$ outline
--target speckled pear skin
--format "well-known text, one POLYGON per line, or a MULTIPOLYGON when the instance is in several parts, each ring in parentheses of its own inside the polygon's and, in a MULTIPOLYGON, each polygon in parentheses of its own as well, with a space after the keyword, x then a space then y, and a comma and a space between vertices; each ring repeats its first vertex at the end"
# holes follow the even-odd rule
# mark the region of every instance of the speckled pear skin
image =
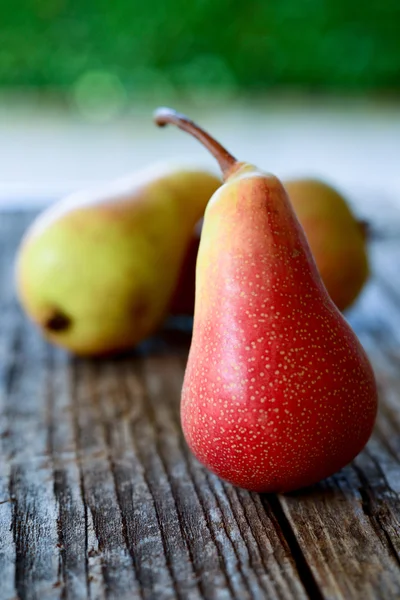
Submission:
POLYGON ((284 184, 297 216, 304 229, 320 274, 330 296, 338 308, 343 311, 353 303, 360 293, 369 276, 369 265, 365 232, 353 214, 346 200, 331 186, 321 181, 310 178, 287 180, 284 184))
POLYGON ((174 291, 195 224, 202 215, 208 200, 221 183, 217 177, 203 169, 165 163, 144 170, 100 190, 86 191, 74 194, 47 210, 36 219, 23 238, 16 260, 16 284, 19 297, 26 312, 39 327, 47 339, 80 355, 103 355, 130 349, 153 332, 163 319, 174 291))
POLYGON ((197 261, 194 329, 182 392, 181 415, 183 431, 190 448, 201 462, 220 477, 238 486, 260 492, 286 492, 311 485, 332 474, 350 462, 363 448, 371 434, 377 411, 377 392, 372 368, 358 339, 329 297, 318 273, 303 231, 279 180, 243 163, 227 175, 226 182, 214 195, 207 206, 197 261))

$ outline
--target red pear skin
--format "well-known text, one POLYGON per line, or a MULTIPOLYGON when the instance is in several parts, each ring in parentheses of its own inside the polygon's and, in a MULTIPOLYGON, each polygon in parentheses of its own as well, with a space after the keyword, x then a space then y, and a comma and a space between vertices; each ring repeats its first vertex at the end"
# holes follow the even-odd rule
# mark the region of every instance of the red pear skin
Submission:
MULTIPOLYGON (((304 234, 280 180, 232 158, 231 168, 225 167, 225 183, 213 196, 206 209, 197 263, 194 329, 182 393, 181 416, 184 435, 192 451, 201 462, 220 477, 240 487, 260 492, 286 492, 314 484, 345 466, 361 451, 371 434, 377 411, 377 392, 372 368, 358 339, 329 297, 319 275, 304 234)), ((161 117, 165 123, 168 116, 163 112, 161 117)))

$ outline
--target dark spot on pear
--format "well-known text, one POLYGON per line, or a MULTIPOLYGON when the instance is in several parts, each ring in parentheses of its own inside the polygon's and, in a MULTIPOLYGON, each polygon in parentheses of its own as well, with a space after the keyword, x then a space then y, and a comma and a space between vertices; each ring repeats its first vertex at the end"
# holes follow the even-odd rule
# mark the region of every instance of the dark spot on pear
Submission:
POLYGON ((45 329, 49 331, 56 332, 60 332, 65 331, 71 327, 72 323, 71 319, 66 315, 60 311, 54 311, 46 320, 44 324, 45 329))

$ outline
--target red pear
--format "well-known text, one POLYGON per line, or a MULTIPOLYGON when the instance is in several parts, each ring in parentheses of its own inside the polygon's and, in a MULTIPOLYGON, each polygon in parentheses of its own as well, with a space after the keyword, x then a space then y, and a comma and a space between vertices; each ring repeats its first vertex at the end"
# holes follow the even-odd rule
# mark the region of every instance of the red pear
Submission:
POLYGON ((169 109, 160 109, 154 118, 159 125, 173 123, 197 137, 218 160, 223 171, 225 184, 215 192, 206 209, 196 269, 196 292, 193 337, 183 385, 181 411, 183 431, 190 447, 200 461, 223 479, 248 489, 263 492, 285 492, 310 485, 332 474, 350 462, 364 447, 372 431, 377 409, 377 392, 372 368, 358 339, 329 297, 319 275, 303 231, 280 181, 249 164, 239 162, 205 132, 184 116, 169 109))

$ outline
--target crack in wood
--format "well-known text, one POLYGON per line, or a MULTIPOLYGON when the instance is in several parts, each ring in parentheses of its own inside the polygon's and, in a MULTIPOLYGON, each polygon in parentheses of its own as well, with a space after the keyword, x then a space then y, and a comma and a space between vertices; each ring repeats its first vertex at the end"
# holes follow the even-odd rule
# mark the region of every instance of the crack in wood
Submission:
POLYGON ((274 525, 278 535, 288 545, 299 577, 309 597, 313 600, 323 600, 323 595, 315 579, 311 569, 301 548, 291 525, 283 509, 278 496, 274 495, 263 495, 262 500, 263 504, 266 508, 267 513, 271 514, 271 519, 274 525))
MULTIPOLYGON (((389 509, 381 502, 378 506, 375 497, 375 490, 370 486, 367 478, 361 468, 354 464, 352 465, 357 474, 362 484, 359 489, 362 501, 362 506, 364 513, 370 521, 376 532, 378 537, 385 549, 388 549, 391 555, 400 568, 400 558, 392 539, 384 524, 382 517, 382 512, 389 509)), ((383 479, 385 475, 381 472, 383 479)))

